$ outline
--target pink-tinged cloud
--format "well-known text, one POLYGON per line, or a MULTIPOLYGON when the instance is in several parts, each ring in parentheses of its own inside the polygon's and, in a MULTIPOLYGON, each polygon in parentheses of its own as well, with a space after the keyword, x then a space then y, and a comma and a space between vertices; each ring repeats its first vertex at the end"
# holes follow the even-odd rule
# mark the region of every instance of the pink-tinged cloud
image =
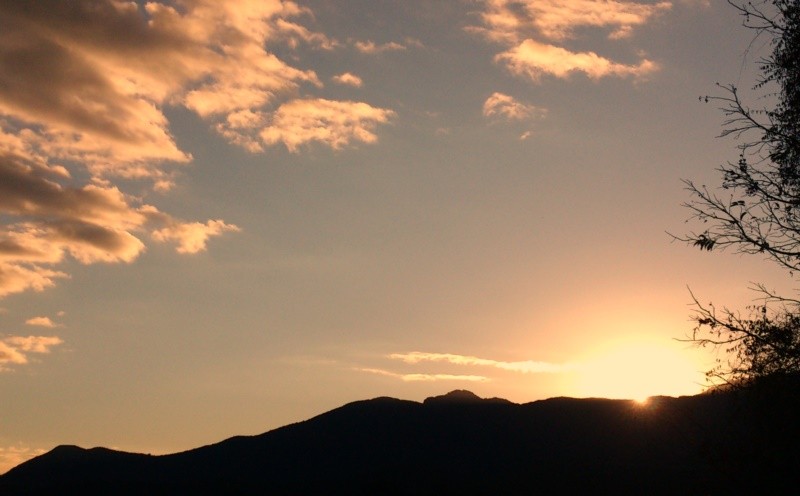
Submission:
POLYGON ((442 362, 457 365, 491 367, 503 370, 524 373, 558 373, 574 369, 573 365, 567 364, 559 364, 532 360, 508 362, 481 358, 475 356, 441 353, 415 352, 409 353, 398 353, 390 354, 388 358, 402 361, 409 364, 415 364, 423 362, 442 362))
POLYGON ((48 317, 44 316, 40 316, 38 317, 34 317, 26 320, 25 325, 44 327, 49 328, 53 328, 58 326, 48 317))
POLYGON ((300 146, 312 142, 319 142, 338 150, 352 142, 374 143, 378 138, 373 131, 378 124, 387 123, 394 114, 391 110, 374 107, 362 102, 342 101, 335 101, 323 99, 303 99, 291 101, 282 105, 273 113, 267 126, 260 134, 261 139, 268 144, 283 143, 289 151, 296 152, 300 146))
POLYGON ((422 374, 418 373, 408 374, 402 374, 376 368, 357 368, 358 371, 394 378, 406 382, 424 382, 447 381, 486 382, 490 380, 485 376, 473 375, 441 374, 422 374))
POLYGON ((0 372, 10 370, 10 365, 20 365, 28 363, 28 354, 32 353, 43 354, 49 353, 52 347, 62 344, 63 340, 55 336, 9 336, 11 337, 0 338, 0 372))
POLYGON ((539 119, 544 118, 547 114, 547 109, 542 108, 529 104, 521 102, 506 94, 495 92, 484 102, 483 109, 483 115, 487 117, 497 118, 501 118, 509 120, 518 120, 539 119))
POLYGON ((495 56, 496 61, 504 64, 512 74, 529 78, 532 82, 539 82, 543 76, 548 75, 560 78, 567 78, 576 73, 582 73, 591 79, 597 80, 602 78, 611 76, 625 78, 643 79, 659 69, 657 64, 649 60, 645 59, 635 65, 628 65, 617 63, 602 57, 593 52, 572 52, 564 48, 527 39, 517 46, 495 56))
POLYGON ((346 72, 339 75, 332 77, 333 81, 339 84, 351 86, 356 87, 360 87, 364 84, 361 78, 348 72, 346 72))

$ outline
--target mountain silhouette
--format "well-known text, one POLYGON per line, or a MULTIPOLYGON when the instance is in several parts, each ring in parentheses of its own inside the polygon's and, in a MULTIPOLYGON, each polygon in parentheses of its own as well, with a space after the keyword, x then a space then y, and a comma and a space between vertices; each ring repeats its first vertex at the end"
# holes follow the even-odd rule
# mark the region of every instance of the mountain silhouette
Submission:
POLYGON ((776 387, 761 387, 676 398, 655 396, 643 405, 626 400, 555 398, 520 405, 499 398, 483 399, 467 391, 455 391, 420 403, 384 397, 351 403, 308 420, 253 436, 241 436, 176 454, 154 456, 97 448, 87 449, 64 445, 15 467, 0 478, 0 495, 79 494, 447 495, 586 494, 797 494, 800 480, 798 381, 776 387))

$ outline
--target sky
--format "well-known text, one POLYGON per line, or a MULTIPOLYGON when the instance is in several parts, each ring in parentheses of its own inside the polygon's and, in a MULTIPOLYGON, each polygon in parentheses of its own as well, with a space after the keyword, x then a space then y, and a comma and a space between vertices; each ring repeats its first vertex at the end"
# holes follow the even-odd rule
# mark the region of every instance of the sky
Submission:
POLYGON ((628 398, 699 393, 717 354, 678 340, 691 334, 692 292, 702 301, 743 310, 756 296, 747 288, 757 281, 784 292, 795 286, 783 271, 758 257, 702 252, 671 239, 690 230, 683 178, 712 186, 720 183, 714 168, 737 157, 735 141, 717 138, 724 116, 699 96, 713 94, 716 82, 750 86, 761 43, 726 2, 694 0, 633 1, 559 0, 314 0, 36 1, 1 0, 0 13, 0 472, 62 443, 158 454, 185 450, 241 434, 255 434, 312 417, 348 402, 379 396, 419 400, 458 388, 522 403, 555 396, 628 398))

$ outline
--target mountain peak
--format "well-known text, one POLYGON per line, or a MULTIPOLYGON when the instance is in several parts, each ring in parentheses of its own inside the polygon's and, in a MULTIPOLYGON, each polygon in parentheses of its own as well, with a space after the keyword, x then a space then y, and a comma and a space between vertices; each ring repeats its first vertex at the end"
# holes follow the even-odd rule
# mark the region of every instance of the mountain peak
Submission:
POLYGON ((477 403, 484 400, 470 391, 466 390, 454 390, 446 394, 433 397, 426 398, 423 403, 426 404, 430 404, 434 403, 438 404, 471 403, 477 403))

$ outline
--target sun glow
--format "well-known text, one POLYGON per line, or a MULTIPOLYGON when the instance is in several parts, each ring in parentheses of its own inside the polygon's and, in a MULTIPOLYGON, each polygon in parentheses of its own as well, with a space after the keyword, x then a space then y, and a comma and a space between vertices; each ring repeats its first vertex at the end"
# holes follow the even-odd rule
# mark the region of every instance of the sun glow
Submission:
POLYGON ((650 396, 661 395, 675 396, 697 394, 702 390, 702 378, 701 367, 690 359, 689 354, 667 344, 644 341, 620 341, 587 357, 577 372, 575 387, 579 396, 630 399, 644 405, 650 396))

